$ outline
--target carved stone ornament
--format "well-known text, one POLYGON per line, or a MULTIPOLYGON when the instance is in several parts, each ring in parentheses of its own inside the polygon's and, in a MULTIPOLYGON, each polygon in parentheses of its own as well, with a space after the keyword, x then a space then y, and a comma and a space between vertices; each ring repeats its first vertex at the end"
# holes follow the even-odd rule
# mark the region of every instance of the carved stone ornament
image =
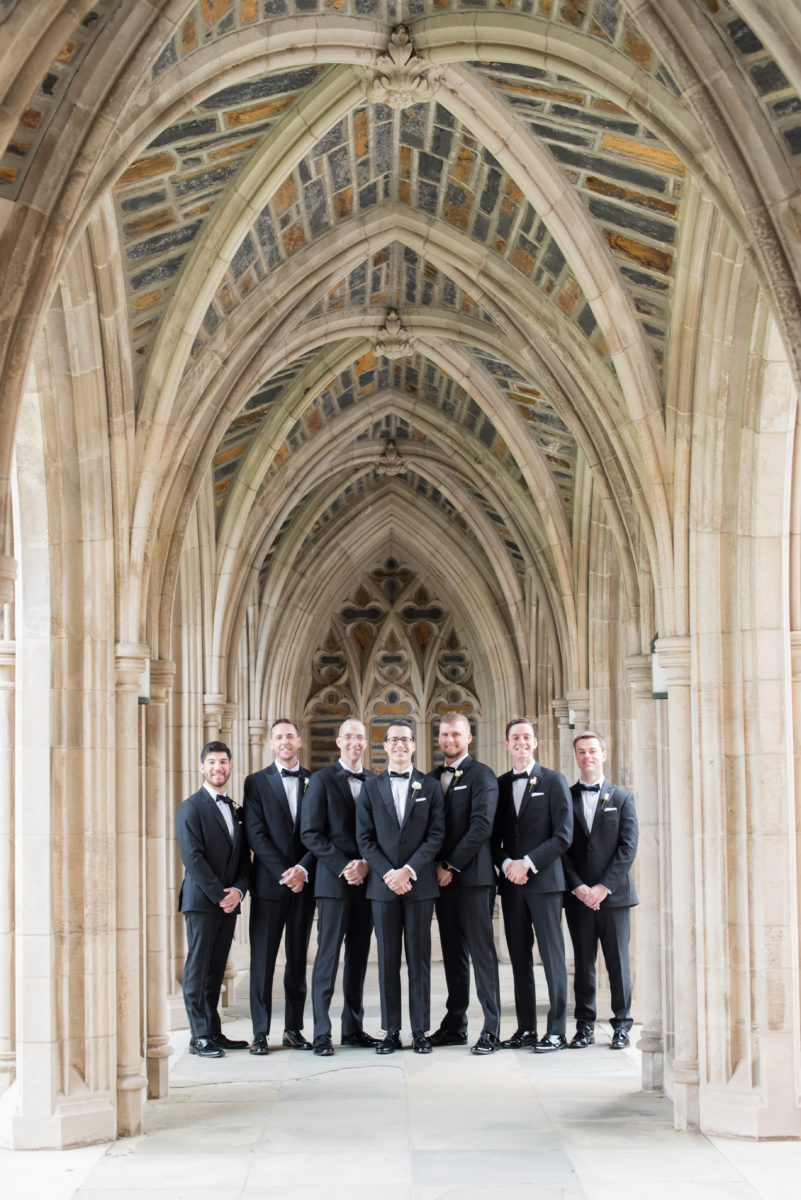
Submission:
POLYGON ((392 360, 402 358, 413 354, 416 348, 417 340, 409 331, 404 328, 397 310, 391 308, 387 313, 384 327, 375 338, 375 353, 392 360))
POLYGON ((396 109, 404 109, 432 99, 441 84, 444 72, 442 67, 433 67, 416 54, 407 26, 400 24, 395 28, 390 36, 386 53, 379 56, 376 63, 374 80, 368 91, 368 98, 375 103, 381 103, 396 109))
POLYGON ((379 476, 392 476, 402 474, 406 471, 407 467, 394 440, 388 440, 376 466, 376 471, 379 476))

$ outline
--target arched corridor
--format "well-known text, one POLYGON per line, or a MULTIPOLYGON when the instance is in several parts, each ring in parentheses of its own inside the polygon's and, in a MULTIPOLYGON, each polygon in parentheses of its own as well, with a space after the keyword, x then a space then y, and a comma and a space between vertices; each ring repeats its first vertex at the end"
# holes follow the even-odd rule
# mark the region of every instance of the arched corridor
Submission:
MULTIPOLYGON (((573 775, 571 731, 592 725, 609 738, 611 775, 636 793, 641 824, 636 962, 644 1089, 668 1093, 677 1127, 750 1137, 801 1137, 801 1006, 798 889, 801 727, 801 442, 796 438, 801 336, 801 16, 794 0, 270 0, 0 0, 0 234, 5 283, 0 296, 0 603, 0 879, 0 1127, 0 1143, 17 1148, 76 1145, 140 1131, 146 1098, 164 1097, 184 952, 173 813, 196 784, 199 746, 220 735, 233 746, 237 782, 266 761, 269 722, 288 713, 301 725, 307 766, 329 762, 335 724, 350 713, 367 723, 376 768, 387 717, 408 714, 418 727, 418 766, 434 764, 438 714, 453 706, 470 715, 480 758, 502 771, 506 719, 524 711, 538 722, 542 761, 573 775)), ((232 996, 248 966, 243 920, 229 965, 232 996)))

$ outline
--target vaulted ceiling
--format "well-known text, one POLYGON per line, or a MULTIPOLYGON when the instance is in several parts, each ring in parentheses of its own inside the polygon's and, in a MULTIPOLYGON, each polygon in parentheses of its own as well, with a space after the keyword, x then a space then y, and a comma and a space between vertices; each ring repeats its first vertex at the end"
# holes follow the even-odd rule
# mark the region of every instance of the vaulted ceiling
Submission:
MULTIPOLYGON (((644 542, 654 562, 669 528, 665 410, 681 280, 693 194, 709 196, 738 231, 748 224, 722 145, 711 145, 686 80, 674 79, 652 39, 650 5, 629 0, 176 0, 161 5, 126 68, 104 110, 102 75, 142 6, 103 0, 63 7, 80 18, 16 112, 0 168, 0 199, 34 207, 50 160, 68 131, 67 114, 95 102, 95 137, 73 222, 74 236, 100 212, 114 223, 137 438, 136 477, 157 482, 140 498, 141 556, 203 477, 213 490, 223 609, 240 612, 245 577, 267 585, 275 548, 289 531, 307 559, 335 528, 343 547, 376 502, 397 510, 396 536, 437 537, 450 528, 513 621, 508 580, 548 601, 555 630, 570 617, 587 473, 603 498, 631 593, 637 592, 637 546, 644 542)), ((740 6, 721 0, 689 0, 682 16, 763 133, 776 177, 796 182, 801 166, 801 103, 789 69, 768 50, 740 6)), ((1 0, 0 29, 23 29, 25 3, 1 0)))

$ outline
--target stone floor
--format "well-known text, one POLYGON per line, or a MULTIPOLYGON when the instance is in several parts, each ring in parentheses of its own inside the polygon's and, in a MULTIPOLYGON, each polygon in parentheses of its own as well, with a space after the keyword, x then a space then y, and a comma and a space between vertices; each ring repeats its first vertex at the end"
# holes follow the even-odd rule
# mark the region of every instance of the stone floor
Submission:
MULTIPOLYGON (((276 1047, 266 1060, 238 1051, 212 1062, 187 1055, 188 1033, 175 1032, 170 1098, 147 1104, 144 1135, 108 1145, 62 1152, 0 1153, 0 1196, 9 1200, 265 1200, 292 1195, 293 1200, 359 1200, 380 1196, 382 1200, 523 1200, 676 1200, 784 1200, 799 1193, 801 1142, 749 1143, 674 1132, 669 1101, 641 1093, 638 1051, 609 1052, 609 1026, 600 1025, 596 1047, 541 1057, 526 1051, 505 1051, 480 1059, 461 1048, 440 1049, 425 1057, 406 1052, 382 1058, 367 1050, 339 1049, 331 1059, 276 1047)), ((249 1037, 247 1013, 237 1009, 225 1019, 228 1036, 249 1037)), ((365 1028, 378 1032, 378 998, 373 984, 367 1000, 365 1028)), ((436 1025, 444 999, 441 969, 435 968, 433 1016, 436 1025)), ((511 997, 510 968, 502 966, 502 995, 511 997)), ((503 1027, 506 1035, 515 1027, 511 1007, 505 1008, 503 1027)), ((476 1014, 470 1031, 477 1034, 481 1020, 476 1014)))

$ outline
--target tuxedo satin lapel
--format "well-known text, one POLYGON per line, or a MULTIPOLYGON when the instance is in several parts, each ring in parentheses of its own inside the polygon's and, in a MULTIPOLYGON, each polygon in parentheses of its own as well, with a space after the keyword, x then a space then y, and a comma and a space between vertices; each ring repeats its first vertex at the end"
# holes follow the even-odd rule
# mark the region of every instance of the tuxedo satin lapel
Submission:
POLYGON ((334 774, 333 781, 336 789, 345 803, 349 804, 351 809, 355 809, 355 801, 353 798, 348 777, 345 772, 340 770, 334 774))
POLYGON ((574 815, 574 821, 579 824, 584 833, 589 837, 590 831, 586 821, 582 794, 580 788, 577 794, 573 793, 572 797, 573 801, 574 815))
POLYGON ((224 832, 229 842, 232 840, 224 817, 216 801, 211 796, 204 787, 203 792, 204 797, 208 803, 216 821, 224 832))
POLYGON ((388 774, 384 774, 378 777, 378 785, 379 793, 385 805, 393 817, 397 822, 397 817, 392 790, 388 774))
POLYGON ((417 783, 423 784, 425 778, 423 774, 413 769, 409 780, 403 821, 401 825, 401 829, 405 828, 412 815, 414 804, 417 802, 416 797, 422 796, 424 791, 423 787, 419 788, 415 791, 412 791, 412 784, 417 783))
POLYGON ((284 786, 282 777, 277 770, 266 776, 268 786, 279 806, 279 810, 284 814, 288 829, 294 833, 294 824, 284 786))

